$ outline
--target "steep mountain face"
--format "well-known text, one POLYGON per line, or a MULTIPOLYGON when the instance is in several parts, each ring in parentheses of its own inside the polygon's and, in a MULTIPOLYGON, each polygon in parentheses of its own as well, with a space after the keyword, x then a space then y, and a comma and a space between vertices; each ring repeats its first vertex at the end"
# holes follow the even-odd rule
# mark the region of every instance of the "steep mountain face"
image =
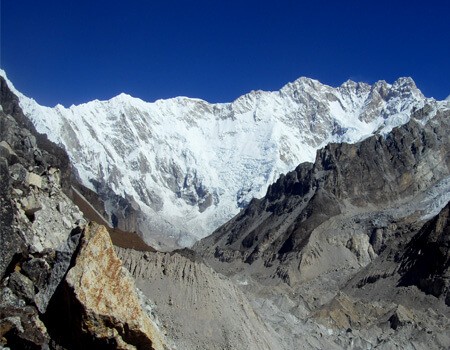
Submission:
POLYGON ((68 108, 59 105, 54 108, 43 107, 16 91, 22 108, 39 132, 47 134, 49 139, 61 145, 66 149, 82 183, 100 195, 104 202, 104 208, 112 224, 126 231, 137 231, 152 245, 161 247, 186 246, 203 237, 229 219, 248 204, 252 198, 264 195, 269 184, 301 162, 314 160, 316 150, 331 142, 356 142, 376 132, 385 133, 409 120, 410 113, 427 105, 427 115, 434 115, 445 103, 425 98, 410 78, 401 78, 391 85, 383 81, 370 85, 348 81, 336 89, 307 78, 301 78, 274 92, 253 91, 227 104, 211 104, 201 100, 182 97, 150 103, 122 94, 108 101, 95 101, 68 108))
POLYGON ((330 144, 318 152, 314 164, 304 163, 269 187, 266 195, 262 200, 254 199, 247 208, 211 235, 197 243, 194 248, 213 264, 218 265, 236 264, 247 270, 263 268, 291 284, 310 279, 333 269, 337 266, 341 268, 366 264, 382 251, 395 231, 410 231, 412 223, 436 214, 450 199, 450 164, 449 109, 441 110, 431 120, 424 111, 430 109, 426 106, 416 112, 408 123, 395 129, 386 136, 374 136, 356 144, 330 144))
POLYGON ((400 285, 408 286, 415 285, 421 290, 438 298, 442 298, 447 306, 450 306, 450 203, 439 213, 440 214, 423 227, 419 233, 409 242, 401 256, 399 271, 402 277, 400 281, 400 285))
MULTIPOLYGON (((391 295, 382 290, 387 290, 393 286, 404 288, 418 287, 414 289, 441 301, 443 305, 450 306, 450 251, 449 247, 450 237, 450 202, 439 212, 439 214, 431 219, 415 232, 410 240, 405 244, 390 247, 380 255, 378 259, 370 264, 355 275, 344 288, 345 293, 355 298, 365 299, 373 298, 375 294, 391 300, 399 299, 399 296, 391 295)), ((424 303, 421 307, 425 308, 429 306, 424 303)))

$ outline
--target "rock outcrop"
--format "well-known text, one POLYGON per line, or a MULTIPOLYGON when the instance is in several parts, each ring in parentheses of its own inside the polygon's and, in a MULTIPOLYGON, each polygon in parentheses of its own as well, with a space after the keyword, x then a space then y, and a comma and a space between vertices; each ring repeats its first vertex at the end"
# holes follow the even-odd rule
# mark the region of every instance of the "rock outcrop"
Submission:
POLYGON ((73 264, 69 270, 62 285, 52 301, 50 314, 57 311, 62 315, 57 319, 51 320, 62 345, 80 349, 89 347, 123 349, 151 349, 155 350, 166 349, 160 332, 144 311, 136 291, 133 280, 117 256, 106 228, 92 222, 84 228, 73 264))
POLYGON ((84 221, 82 213, 70 200, 65 193, 71 170, 67 155, 55 145, 28 127, 29 122, 21 112, 17 98, 7 87, 4 81, 0 78, 0 197, 1 205, 0 222, 1 245, 0 254, 0 315, 1 330, 0 335, 0 343, 16 348, 45 348, 51 345, 51 339, 43 319, 52 296, 65 275, 76 247, 84 221))
MULTIPOLYGON (((78 253, 87 243, 90 236, 85 234, 81 246, 79 241, 87 221, 81 211, 71 200, 71 178, 72 170, 67 156, 63 150, 36 132, 19 107, 17 98, 8 88, 4 80, 0 78, 0 278, 0 345, 13 349, 62 349, 62 343, 66 349, 80 348, 68 332, 58 332, 58 322, 68 316, 55 306, 59 302, 70 303, 71 294, 62 295, 61 291, 68 271, 72 267, 78 253)), ((133 282, 120 265, 119 259, 100 254, 95 261, 99 267, 114 262, 116 270, 104 270, 110 272, 115 271, 116 285, 109 285, 119 296, 123 283, 124 292, 130 295, 130 303, 121 304, 115 319, 113 308, 107 316, 109 320, 123 320, 129 306, 130 315, 141 316, 142 325, 136 326, 134 322, 124 324, 126 335, 132 334, 129 339, 125 336, 123 348, 130 348, 126 342, 133 343, 134 348, 148 348, 151 325, 137 300, 133 282)), ((103 336, 101 327, 92 329, 92 319, 81 325, 91 331, 92 338, 84 339, 83 348, 95 348, 95 331, 99 332, 99 337, 103 336)), ((80 271, 89 270, 88 259, 81 259, 75 267, 80 271)), ((97 301, 87 294, 80 304, 87 308, 97 301)), ((70 314, 74 320, 84 320, 81 306, 70 314)), ((156 330, 152 342, 155 349, 162 349, 156 330)), ((102 231, 101 238, 108 234, 102 231)), ((93 242, 99 239, 94 235, 93 242)), ((98 281, 92 280, 94 286, 98 281)), ((107 292, 107 287, 101 286, 107 292)))
POLYGON ((399 286, 406 286, 414 285, 427 294, 443 299, 446 305, 450 307, 450 202, 437 216, 429 221, 412 239, 401 253, 399 258, 400 264, 398 271, 401 276, 399 286))

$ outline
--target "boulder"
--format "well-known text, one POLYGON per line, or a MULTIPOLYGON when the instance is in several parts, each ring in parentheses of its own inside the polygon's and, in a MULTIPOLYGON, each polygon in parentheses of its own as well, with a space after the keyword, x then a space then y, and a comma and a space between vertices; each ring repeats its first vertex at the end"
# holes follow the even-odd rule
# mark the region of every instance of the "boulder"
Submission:
POLYGON ((51 267, 46 259, 40 258, 31 258, 30 260, 26 261, 22 264, 22 273, 26 275, 33 283, 38 290, 45 289, 48 283, 49 277, 51 273, 51 267))
POLYGON ((34 221, 34 216, 36 212, 42 209, 42 205, 37 197, 34 193, 32 193, 27 197, 23 197, 20 201, 22 208, 24 211, 26 215, 30 220, 30 221, 34 221))
POLYGON ((3 140, 3 141, 0 142, 0 155, 8 160, 8 163, 12 164, 18 162, 19 160, 18 156, 15 152, 7 142, 3 140))
POLYGON ((6 345, 14 349, 49 349, 49 345, 50 339, 48 335, 47 330, 44 324, 40 319, 36 309, 30 306, 23 307, 0 307, 0 344, 6 341, 6 345))
POLYGON ((403 326, 409 323, 413 323, 414 316, 413 315, 410 311, 403 306, 402 305, 398 305, 396 309, 393 312, 391 316, 388 320, 392 329, 397 330, 398 328, 403 326))
POLYGON ((100 348, 107 345, 119 349, 166 349, 160 332, 143 310, 135 288, 133 280, 117 256, 106 228, 94 223, 85 227, 80 241, 79 250, 73 266, 69 271, 65 280, 65 290, 62 294, 66 297, 67 315, 73 315, 67 320, 73 324, 67 326, 72 330, 73 341, 81 348, 95 347, 100 348))
POLYGON ((28 172, 23 165, 19 163, 16 163, 9 167, 9 172, 12 179, 13 186, 14 185, 25 183, 25 182, 28 176, 28 172))
POLYGON ((42 188, 42 177, 34 173, 29 173, 27 177, 26 182, 28 186, 33 186, 38 188, 42 188))
POLYGON ((30 303, 33 301, 35 293, 34 292, 34 286, 32 281, 28 278, 19 272, 15 270, 9 277, 8 285, 10 289, 14 291, 16 295, 23 299, 28 303, 30 303))

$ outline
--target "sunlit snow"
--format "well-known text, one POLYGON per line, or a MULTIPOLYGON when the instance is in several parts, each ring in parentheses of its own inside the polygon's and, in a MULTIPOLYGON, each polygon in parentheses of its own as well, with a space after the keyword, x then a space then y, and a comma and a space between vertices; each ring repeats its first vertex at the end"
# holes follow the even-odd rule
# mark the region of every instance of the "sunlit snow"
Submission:
MULTIPOLYGON (((60 105, 53 108, 40 106, 33 100, 16 91, 25 114, 30 118, 39 132, 47 134, 51 140, 64 146, 75 166, 83 184, 95 191, 91 179, 107 183, 116 194, 133 199, 149 219, 141 224, 140 231, 145 235, 149 230, 145 226, 151 226, 178 238, 179 245, 188 245, 205 236, 234 215, 254 197, 263 197, 268 187, 281 174, 292 170, 301 162, 314 161, 316 150, 330 142, 356 142, 376 132, 384 133, 408 121, 412 110, 434 101, 423 96, 410 79, 402 78, 391 85, 382 81, 372 86, 349 81, 336 88, 324 85, 314 79, 301 78, 275 92, 253 91, 230 103, 212 104, 202 100, 181 97, 149 103, 122 93, 108 101, 95 101, 67 108, 60 105), (211 205, 201 210, 199 204, 210 201, 211 205)), ((147 241, 154 244, 151 237, 146 237, 147 241)))

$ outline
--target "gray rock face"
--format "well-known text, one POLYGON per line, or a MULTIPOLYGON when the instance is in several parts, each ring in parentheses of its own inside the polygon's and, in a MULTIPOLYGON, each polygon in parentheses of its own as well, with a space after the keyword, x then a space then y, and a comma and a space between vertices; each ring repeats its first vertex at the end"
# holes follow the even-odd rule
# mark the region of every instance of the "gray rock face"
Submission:
POLYGON ((450 202, 440 213, 440 214, 428 222, 413 238, 399 255, 399 265, 398 273, 402 276, 399 284, 402 286, 416 286, 421 290, 438 298, 443 299, 446 305, 450 307, 450 202))
POLYGON ((16 234, 12 226, 14 214, 10 197, 10 183, 11 181, 9 176, 8 161, 4 158, 0 158, 0 202, 1 206, 0 227, 0 235, 2 243, 2 249, 0 249, 0 276, 3 278, 8 268, 13 262, 15 256, 21 253, 24 249, 24 242, 19 235, 16 234))
POLYGON ((27 303, 31 303, 34 299, 35 292, 33 282, 25 276, 19 272, 13 272, 9 277, 8 282, 8 286, 11 290, 15 291, 16 295, 27 303))

